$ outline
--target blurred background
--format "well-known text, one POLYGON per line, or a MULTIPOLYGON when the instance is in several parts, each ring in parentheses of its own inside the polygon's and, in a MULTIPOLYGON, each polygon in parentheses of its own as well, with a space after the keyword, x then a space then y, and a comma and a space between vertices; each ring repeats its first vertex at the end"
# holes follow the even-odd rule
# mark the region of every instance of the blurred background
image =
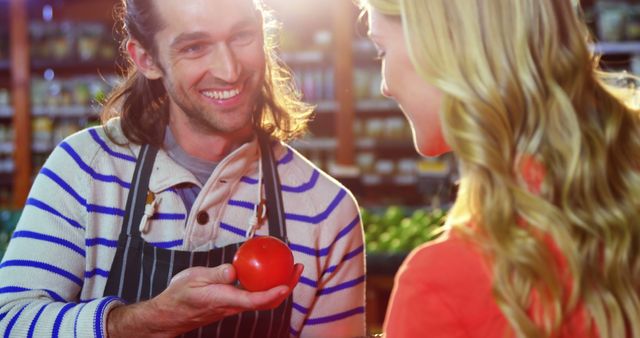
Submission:
MULTIPOLYGON (((447 210, 454 198, 457 175, 455 159, 449 155, 433 158, 422 158, 414 151, 409 126, 396 104, 382 97, 379 90, 381 78, 373 47, 366 38, 366 20, 358 20, 359 12, 350 0, 265 0, 283 24, 280 45, 281 56, 291 69, 306 101, 316 105, 315 116, 305 137, 292 143, 295 148, 351 189, 361 205, 367 243, 367 322, 371 333, 379 332, 395 273, 400 263, 411 249, 438 236, 447 210)), ((67 136, 83 128, 99 123, 100 102, 120 79, 123 62, 118 49, 118 37, 114 32, 113 7, 117 0, 0 0, 0 258, 8 242, 33 179, 54 146, 67 136)), ((582 6, 595 40, 591 48, 602 55, 601 64, 604 69, 640 74, 640 0, 582 0, 582 6)), ((635 88, 635 81, 620 77, 624 86, 635 88)))

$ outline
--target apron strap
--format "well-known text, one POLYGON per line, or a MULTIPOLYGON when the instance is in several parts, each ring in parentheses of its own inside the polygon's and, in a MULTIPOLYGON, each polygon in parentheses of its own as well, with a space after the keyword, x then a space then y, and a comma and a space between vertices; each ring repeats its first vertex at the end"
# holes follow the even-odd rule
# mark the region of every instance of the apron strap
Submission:
POLYGON ((123 222, 123 227, 120 236, 129 236, 133 235, 140 236, 139 225, 142 218, 145 208, 147 193, 150 177, 152 172, 158 148, 150 145, 142 145, 137 160, 125 209, 126 210, 123 222))
POLYGON ((281 192, 281 186, 277 169, 277 164, 275 160, 273 150, 271 144, 271 138, 263 130, 258 130, 257 134, 261 152, 261 158, 263 169, 263 180, 265 184, 266 205, 269 228, 269 234, 281 238, 288 244, 287 231, 286 231, 284 207, 281 192))
POLYGON ((105 288, 104 295, 111 295, 130 300, 132 299, 131 292, 137 291, 132 289, 124 290, 126 282, 125 277, 139 274, 141 259, 138 252, 129 246, 136 246, 137 249, 141 249, 136 240, 132 242, 132 238, 140 238, 139 225, 144 211, 149 180, 153 167, 158 149, 144 144, 140 149, 129 190, 125 212, 121 230, 118 241, 118 246, 111 267, 105 288))
MULTIPOLYGON (((263 179, 265 186, 266 203, 269 228, 269 234, 282 239, 288 243, 283 200, 282 198, 280 181, 277 169, 277 165, 271 144, 272 140, 267 134, 260 130, 257 130, 258 141, 261 151, 261 159, 263 167, 263 179)), ((153 168, 158 148, 150 145, 142 145, 138 156, 129 194, 127 199, 126 210, 123 222, 123 227, 120 237, 135 236, 140 236, 139 225, 143 215, 146 202, 148 185, 153 168)))

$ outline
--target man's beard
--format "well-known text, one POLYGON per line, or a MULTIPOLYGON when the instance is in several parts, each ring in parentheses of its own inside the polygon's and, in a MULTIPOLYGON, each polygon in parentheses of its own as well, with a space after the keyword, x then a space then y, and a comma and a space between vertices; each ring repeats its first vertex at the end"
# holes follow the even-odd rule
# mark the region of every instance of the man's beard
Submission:
MULTIPOLYGON (((188 121, 190 126, 195 129, 207 134, 212 133, 216 134, 221 133, 231 133, 242 129, 246 127, 248 123, 252 123, 253 109, 247 109, 251 111, 249 112, 239 110, 233 114, 247 114, 248 116, 245 122, 239 125, 228 125, 224 120, 228 117, 222 116, 226 111, 223 109, 216 109, 195 103, 188 99, 188 95, 178 91, 173 86, 168 86, 169 90, 167 90, 168 95, 178 108, 181 109, 188 121)), ((257 102, 257 98, 249 98, 248 102, 257 102)), ((229 110, 239 109, 239 107, 229 108, 229 110)), ((237 118, 237 115, 231 118, 237 118)))

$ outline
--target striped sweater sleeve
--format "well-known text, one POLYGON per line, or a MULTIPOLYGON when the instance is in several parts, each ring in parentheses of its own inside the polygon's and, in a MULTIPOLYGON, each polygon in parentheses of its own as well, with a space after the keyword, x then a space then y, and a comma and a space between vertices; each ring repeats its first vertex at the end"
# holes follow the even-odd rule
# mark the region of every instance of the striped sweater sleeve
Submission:
POLYGON ((106 337, 105 316, 112 307, 122 303, 119 299, 108 297, 81 301, 79 297, 85 278, 86 261, 85 240, 86 221, 89 208, 86 201, 91 167, 80 156, 66 140, 55 149, 35 179, 21 217, 0 267, 0 335, 7 337, 19 336, 24 337, 106 337))
POLYGON ((300 332, 291 332, 302 337, 361 337, 366 335, 365 312, 365 255, 363 241, 363 232, 358 208, 354 197, 342 186, 334 200, 337 205, 328 218, 319 225, 323 228, 332 230, 322 232, 319 243, 330 243, 320 255, 320 269, 318 281, 301 280, 305 284, 315 284, 317 290, 313 304, 306 312, 306 318, 300 332))

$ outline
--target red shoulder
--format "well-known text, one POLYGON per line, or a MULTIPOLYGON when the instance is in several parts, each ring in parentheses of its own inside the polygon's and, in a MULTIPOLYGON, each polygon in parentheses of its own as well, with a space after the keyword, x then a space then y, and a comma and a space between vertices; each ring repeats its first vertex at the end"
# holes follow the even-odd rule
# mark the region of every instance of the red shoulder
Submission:
MULTIPOLYGON (((450 236, 441 240, 426 244, 414 250, 403 263, 396 276, 396 282, 390 305, 390 312, 394 309, 420 309, 429 320, 423 319, 421 329, 427 329, 423 326, 428 325, 430 330, 445 332, 450 336, 462 335, 472 337, 504 336, 507 324, 493 297, 491 289, 491 271, 477 247, 459 236, 450 236)), ((399 317, 389 313, 390 319, 399 317)), ((387 322, 389 328, 397 326, 387 322)))

